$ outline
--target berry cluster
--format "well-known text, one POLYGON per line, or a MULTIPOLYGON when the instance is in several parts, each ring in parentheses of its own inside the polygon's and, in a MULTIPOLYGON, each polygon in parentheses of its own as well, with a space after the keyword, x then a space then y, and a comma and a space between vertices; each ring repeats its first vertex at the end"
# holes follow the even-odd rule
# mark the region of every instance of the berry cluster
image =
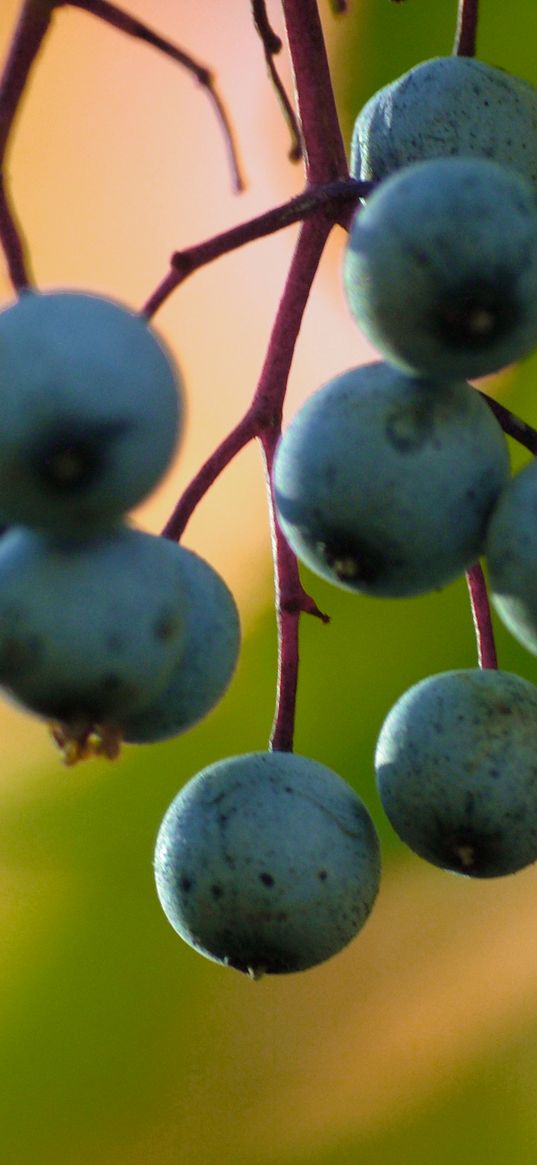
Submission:
MULTIPOLYGON (((301 127, 287 105, 297 157, 304 137, 308 183, 303 197, 174 258, 172 271, 139 315, 95 294, 30 291, 22 248, 13 244, 15 228, 0 197, 0 225, 19 299, 0 314, 0 378, 4 395, 0 444, 0 564, 0 684, 7 695, 49 722, 69 761, 97 750, 115 756, 119 742, 149 743, 182 733, 208 713, 229 684, 239 652, 239 621, 233 597, 211 566, 176 543, 194 506, 232 456, 255 436, 263 446, 273 512, 279 624, 306 611, 320 614, 298 580, 297 559, 340 588, 381 598, 419 596, 476 569, 486 555, 494 604, 512 633, 537 655, 537 465, 511 477, 507 441, 491 406, 469 382, 521 359, 537 348, 537 90, 467 54, 427 61, 372 97, 355 121, 350 181, 338 128, 325 154, 325 127, 336 124, 316 0, 285 4, 288 36, 299 98, 316 79, 317 101, 301 101, 301 127), (234 246, 306 217, 259 383, 248 413, 201 470, 159 538, 135 529, 126 517, 168 468, 183 427, 182 385, 176 367, 148 320, 183 275, 234 246), (344 284, 352 315, 384 359, 341 373, 309 398, 280 437, 286 381, 305 305, 329 230, 360 196, 344 259, 344 284)), ((360 930, 373 907, 380 881, 380 846, 370 815, 353 789, 331 769, 291 751, 297 657, 280 633, 279 697, 284 693, 269 750, 229 757, 203 770, 183 787, 164 816, 155 850, 155 879, 163 910, 178 933, 205 956, 258 977, 308 969, 340 951, 360 930)), ((440 867, 483 878, 510 873, 537 859, 537 687, 497 668, 490 653, 482 668, 432 676, 405 693, 388 715, 379 737, 375 761, 381 803, 399 836, 420 855, 440 867)), ((109 4, 105 18, 177 57, 177 50, 109 4)), ((261 1, 254 6, 268 61, 279 48, 261 1)), ((459 5, 467 45, 476 5, 459 5)), ((33 50, 11 55, 13 69, 37 52, 33 50)), ((39 36, 23 15, 20 35, 39 36)), ((20 78, 4 92, 23 92, 20 78)))
POLYGON ((113 755, 120 741, 152 742, 180 732, 203 716, 221 696, 234 670, 240 642, 237 609, 225 583, 206 562, 171 541, 128 526, 124 515, 156 485, 174 453, 183 425, 183 391, 175 363, 146 319, 111 300, 79 292, 27 292, 0 314, 0 375, 3 393, 3 421, 0 437, 0 519, 7 528, 0 544, 0 683, 7 694, 28 709, 52 722, 54 734, 71 762, 93 749, 113 755))
MULTIPOLYGON (((314 571, 341 587, 376 596, 414 596, 444 585, 486 557, 493 601, 502 620, 520 642, 537 655, 537 465, 534 461, 511 479, 506 438, 486 401, 468 382, 522 358, 537 347, 537 89, 471 58, 453 57, 426 61, 375 95, 359 114, 354 129, 351 164, 356 179, 372 179, 376 185, 352 221, 344 261, 344 286, 353 317, 386 360, 346 371, 313 395, 295 416, 279 444, 274 474, 279 521, 293 551, 314 571)), ((431 676, 404 694, 389 713, 379 736, 375 761, 380 799, 391 824, 411 849, 437 866, 484 878, 505 874, 537 861, 537 688, 522 678, 490 667, 431 676)))

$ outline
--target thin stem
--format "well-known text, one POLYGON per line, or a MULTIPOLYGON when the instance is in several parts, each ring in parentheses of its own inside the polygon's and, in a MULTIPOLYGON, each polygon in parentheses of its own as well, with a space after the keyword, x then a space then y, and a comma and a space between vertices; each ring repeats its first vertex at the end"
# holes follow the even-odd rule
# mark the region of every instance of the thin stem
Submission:
POLYGON ((485 578, 481 567, 478 562, 466 573, 466 577, 470 600, 473 622, 476 635, 478 660, 479 667, 496 669, 498 666, 490 606, 485 578))
POLYGON ((373 184, 348 178, 308 189, 291 200, 196 245, 174 253, 171 260, 171 269, 143 307, 143 313, 150 319, 174 290, 182 284, 188 276, 201 267, 251 242, 276 232, 297 222, 306 220, 321 209, 333 223, 343 221, 342 208, 346 208, 349 218, 359 199, 369 193, 373 184))
POLYGON ((10 278, 16 292, 28 287, 33 283, 22 230, 11 207, 5 179, 5 165, 8 143, 30 73, 36 60, 49 27, 54 7, 54 0, 25 0, 21 10, 0 80, 0 241, 5 254, 10 278))
POLYGON ((479 0, 459 0, 456 31, 453 51, 453 55, 472 57, 476 55, 477 32, 479 9, 479 0))
POLYGON ((282 0, 297 97, 299 120, 304 147, 307 179, 310 184, 322 184, 348 175, 348 165, 337 112, 318 8, 316 0, 282 0))
POLYGON ((60 0, 61 3, 68 3, 101 19, 113 27, 153 47, 184 67, 193 74, 198 82, 206 91, 211 101, 224 136, 231 168, 233 188, 238 192, 245 188, 233 131, 225 105, 218 92, 213 73, 204 65, 174 44, 161 36, 143 22, 126 13, 108 0, 60 0))
POLYGON ((281 108, 291 136, 291 147, 289 153, 290 160, 299 161, 303 153, 299 129, 296 116, 274 63, 274 56, 281 52, 282 44, 280 39, 274 32, 269 22, 266 7, 265 0, 251 0, 252 12, 255 27, 262 42, 266 65, 281 108))
POLYGON ((269 746, 272 750, 292 751, 293 745, 299 666, 299 625, 301 612, 313 615, 325 623, 329 622, 329 616, 321 612, 314 601, 303 588, 300 579, 297 560, 284 538, 277 520, 272 483, 272 471, 274 456, 280 433, 279 429, 271 432, 267 430, 262 434, 261 439, 265 460, 273 552, 276 611, 278 638, 278 657, 276 705, 269 746))
POLYGON ((479 393, 494 414, 504 432, 530 451, 533 455, 537 455, 537 431, 497 401, 484 393, 479 393))

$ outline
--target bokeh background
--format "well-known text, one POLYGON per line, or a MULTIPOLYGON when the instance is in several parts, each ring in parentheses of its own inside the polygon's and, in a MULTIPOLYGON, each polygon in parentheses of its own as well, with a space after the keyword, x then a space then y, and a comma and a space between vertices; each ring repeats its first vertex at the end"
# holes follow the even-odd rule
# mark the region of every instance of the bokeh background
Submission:
MULTIPOLYGON (((238 598, 244 630, 244 650, 236 678, 219 708, 192 733, 166 745, 126 750, 117 764, 95 762, 65 770, 41 724, 7 707, 0 708, 0 1165, 355 1165, 534 1164, 537 1153, 537 869, 480 885, 428 867, 406 851, 383 820, 374 786, 371 756, 382 719, 402 690, 431 672, 475 664, 475 646, 464 582, 422 599, 380 602, 339 593, 305 573, 310 592, 333 619, 329 627, 304 619, 296 748, 341 772, 365 799, 381 834, 385 866, 381 894, 362 935, 334 961, 301 975, 253 983, 204 960, 183 944, 167 924, 156 899, 151 866, 155 835, 168 802, 191 775, 216 758, 266 746, 273 712, 276 654, 269 543, 262 467, 257 448, 248 448, 224 474, 191 520, 184 541, 220 569, 238 598)), ((250 186, 241 197, 232 194, 223 143, 205 94, 184 71, 88 15, 68 8, 58 12, 18 120, 8 163, 12 188, 40 287, 73 286, 111 294, 138 308, 164 275, 171 251, 209 236, 300 191, 302 176, 287 160, 287 135, 268 82, 246 2, 129 0, 129 9, 215 68, 234 123, 250 186)), ((293 227, 202 270, 170 299, 155 320, 180 360, 188 391, 188 425, 182 449, 160 490, 135 515, 144 527, 157 532, 186 481, 247 406, 259 372, 296 233, 293 227)), ((347 142, 356 111, 376 88, 426 57, 452 51, 456 0, 391 5, 385 0, 354 0, 348 17, 334 21, 324 0, 322 10, 347 142)), ((335 234, 325 256, 301 332, 289 390, 287 415, 330 376, 372 355, 349 318, 339 283, 343 234, 335 234)), ((533 0, 483 0, 479 56, 536 82, 537 9, 533 0)), ((487 385, 515 411, 537 425, 537 359, 487 385)), ((537 682, 537 663, 497 627, 501 665, 537 682)), ((1 0, 0 50, 6 54, 20 0, 1 0)), ((4 270, 0 268, 0 301, 13 296, 4 270)), ((513 448, 513 467, 525 457, 513 448)), ((279 28, 279 5, 270 8, 279 28)))

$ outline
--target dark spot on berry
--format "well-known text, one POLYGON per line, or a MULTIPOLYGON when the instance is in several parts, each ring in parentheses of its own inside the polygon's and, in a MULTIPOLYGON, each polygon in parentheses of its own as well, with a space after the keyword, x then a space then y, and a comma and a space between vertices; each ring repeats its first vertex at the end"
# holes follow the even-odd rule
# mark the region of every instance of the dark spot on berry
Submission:
POLYGON ((262 872, 259 876, 261 882, 268 887, 272 887, 274 884, 274 878, 268 872, 262 872))
POLYGON ((514 327, 520 314, 513 295, 509 293, 511 280, 502 278, 499 272, 493 283, 475 281, 453 289, 434 305, 431 314, 431 325, 436 334, 451 347, 478 351, 498 341, 514 327))
POLYGON ((211 887, 211 893, 214 899, 220 899, 223 895, 223 888, 218 884, 213 884, 211 887))
POLYGON ((323 870, 318 871, 318 877, 320 881, 326 881, 328 876, 328 872, 326 870, 322 869, 323 870))
POLYGON ((193 885, 192 879, 185 875, 181 877, 179 885, 181 889, 184 893, 188 893, 192 889, 193 885))
POLYGON ((178 629, 178 621, 176 617, 167 613, 163 613, 155 622, 153 628, 155 638, 160 641, 165 642, 172 639, 176 636, 178 629))

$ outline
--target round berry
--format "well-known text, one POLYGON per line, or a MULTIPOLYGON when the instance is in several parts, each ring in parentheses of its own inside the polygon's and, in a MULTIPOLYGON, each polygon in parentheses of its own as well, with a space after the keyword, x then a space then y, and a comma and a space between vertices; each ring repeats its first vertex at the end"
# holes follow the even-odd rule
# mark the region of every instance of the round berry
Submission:
POLYGON ((129 714, 157 696, 168 680, 184 643, 183 562, 176 545, 166 539, 120 526, 88 539, 60 538, 14 526, 0 541, 0 684, 23 706, 52 720, 70 723, 116 720, 120 715, 129 714))
POLYGON ((173 457, 182 423, 182 388, 175 362, 145 318, 114 301, 93 294, 65 291, 44 293, 25 290, 18 301, 0 312, 0 380, 2 387, 2 423, 0 427, 0 523, 23 524, 65 534, 89 533, 110 524, 139 502, 157 483, 173 457))
POLYGON ((240 647, 240 626, 238 612, 232 595, 222 578, 209 564, 192 552, 182 547, 176 547, 182 561, 183 612, 185 624, 184 641, 179 658, 165 687, 155 700, 123 720, 122 725, 122 738, 129 743, 150 743, 175 736, 190 728, 205 716, 223 696, 235 669, 240 647))
POLYGON ((375 760, 379 793, 385 812, 397 834, 418 855, 437 866, 474 877, 491 877, 512 873, 537 860, 537 688, 520 677, 503 671, 470 669, 437 674, 416 684, 399 699, 383 723, 377 745, 375 760))
POLYGON ((450 156, 472 156, 488 158, 514 170, 529 181, 537 194, 537 89, 526 81, 472 57, 452 55, 422 62, 374 94, 358 115, 353 130, 350 171, 358 179, 377 181, 415 161, 450 156))
POLYGON ((483 549, 488 518, 497 497, 509 474, 507 442, 494 416, 477 392, 464 382, 445 383, 407 377, 389 365, 380 362, 354 368, 334 378, 304 403, 284 433, 277 448, 274 466, 274 486, 278 520, 285 537, 295 554, 315 572, 342 587, 378 596, 399 597, 423 593, 449 583, 477 560, 483 549))
POLYGON ((304 757, 282 752, 262 752, 227 758, 204 769, 183 788, 167 810, 158 835, 155 856, 156 885, 161 904, 172 926, 187 943, 209 958, 255 976, 300 971, 316 965, 340 951, 364 925, 378 891, 380 872, 379 844, 371 819, 361 800, 343 779, 325 766, 304 757))
POLYGON ((517 640, 531 652, 537 655, 537 461, 532 461, 514 476, 500 494, 488 527, 486 550, 492 600, 503 622, 517 640))
POLYGON ((419 162, 398 171, 379 186, 353 219, 344 261, 344 283, 349 307, 364 334, 385 358, 411 374, 467 379, 491 373, 527 355, 537 345, 537 206, 531 186, 512 171, 486 160, 454 158, 419 162))

